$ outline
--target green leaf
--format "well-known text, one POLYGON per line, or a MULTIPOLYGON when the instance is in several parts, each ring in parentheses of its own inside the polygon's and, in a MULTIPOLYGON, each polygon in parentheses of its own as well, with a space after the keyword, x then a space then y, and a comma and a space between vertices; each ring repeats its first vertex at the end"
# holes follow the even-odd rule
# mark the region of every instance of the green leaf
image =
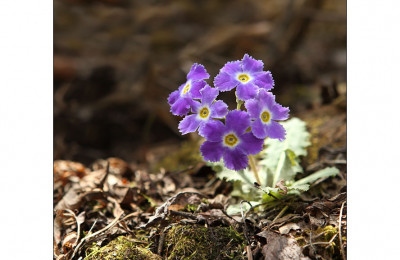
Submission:
MULTIPOLYGON (((238 204, 235 204, 228 206, 227 211, 226 211, 228 215, 234 215, 241 214, 241 209, 243 209, 243 213, 245 214, 250 208, 250 205, 247 203, 242 203, 242 206, 239 202, 238 204)), ((259 203, 259 201, 248 201, 250 202, 252 206, 258 205, 259 203)))
POLYGON ((299 186, 306 184, 309 184, 321 178, 333 176, 336 176, 339 172, 339 170, 335 167, 327 167, 312 174, 295 182, 291 185, 292 187, 299 186))
POLYGON ((214 171, 216 171, 216 176, 220 179, 226 179, 226 181, 241 181, 250 185, 253 186, 253 183, 256 181, 254 175, 247 168, 243 170, 237 171, 231 170, 224 167, 224 164, 222 160, 218 162, 207 162, 207 165, 211 166, 214 171))
POLYGON ((298 191, 302 191, 303 192, 308 190, 310 185, 308 184, 298 184, 300 185, 293 186, 289 186, 288 188, 288 192, 294 190, 298 191))
POLYGON ((293 181, 296 174, 303 171, 299 164, 300 161, 299 156, 304 156, 308 154, 306 148, 311 144, 309 140, 310 135, 307 131, 305 122, 297 118, 292 118, 289 120, 281 123, 284 127, 286 131, 286 138, 283 142, 276 139, 267 138, 265 142, 266 147, 260 154, 263 158, 260 163, 260 165, 264 166, 261 171, 263 173, 267 176, 269 171, 273 173, 273 178, 267 178, 266 186, 274 187, 280 179, 285 179, 285 181, 293 181))

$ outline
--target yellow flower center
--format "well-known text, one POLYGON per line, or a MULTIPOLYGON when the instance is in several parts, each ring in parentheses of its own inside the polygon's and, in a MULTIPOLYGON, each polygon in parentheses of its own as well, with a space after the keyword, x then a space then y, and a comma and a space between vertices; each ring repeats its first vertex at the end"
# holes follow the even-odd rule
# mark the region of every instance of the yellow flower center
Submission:
POLYGON ((189 91, 191 87, 190 83, 187 83, 185 87, 183 89, 182 93, 185 94, 189 91))
POLYGON ((270 119, 270 113, 268 111, 264 111, 261 115, 260 117, 261 119, 264 123, 268 123, 270 119))
POLYGON ((239 75, 238 76, 238 80, 244 83, 250 80, 250 77, 246 74, 241 74, 239 75))
POLYGON ((201 118, 207 118, 209 114, 209 109, 207 107, 203 107, 200 111, 199 114, 201 118))
POLYGON ((238 141, 238 138, 233 133, 229 133, 231 134, 226 135, 224 139, 224 144, 228 146, 232 146, 232 147, 236 145, 238 141))

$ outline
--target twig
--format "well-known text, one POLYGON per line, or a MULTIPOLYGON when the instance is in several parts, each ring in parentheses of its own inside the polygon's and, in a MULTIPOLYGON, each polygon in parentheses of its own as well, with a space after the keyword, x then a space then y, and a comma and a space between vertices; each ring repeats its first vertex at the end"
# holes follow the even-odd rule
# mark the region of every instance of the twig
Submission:
MULTIPOLYGON (((310 232, 310 244, 309 244, 311 247, 314 253, 315 253, 316 250, 312 242, 312 229, 310 232)), ((303 247, 304 249, 307 245, 303 247)))
POLYGON ((332 246, 332 243, 334 239, 335 239, 338 234, 339 233, 336 234, 330 239, 329 244, 331 244, 327 247, 332 246))
POLYGON ((160 239, 158 245, 157 254, 161 256, 162 251, 164 242, 165 242, 166 232, 165 234, 164 232, 160 234, 160 239))
POLYGON ((91 227, 87 233, 89 235, 92 230, 97 222, 98 219, 96 219, 91 227))
POLYGON ((243 200, 240 202, 241 210, 241 214, 244 226, 244 234, 248 243, 249 246, 251 244, 247 234, 247 227, 245 219, 245 214, 244 216, 242 204, 243 202, 247 202, 250 206, 251 207, 252 207, 251 203, 249 201, 243 200))
POLYGON ((346 256, 345 254, 342 240, 341 229, 342 216, 344 205, 347 202, 345 201, 344 201, 341 206, 339 218, 339 228, 338 226, 339 231, 339 235, 340 251, 342 256, 344 260, 346 260, 346 256))
POLYGON ((261 185, 262 184, 260 179, 258 173, 255 162, 254 157, 251 155, 247 156, 249 157, 250 168, 251 168, 257 181, 257 183, 261 185))
POLYGON ((98 187, 102 189, 103 191, 104 189, 104 184, 110 172, 109 170, 110 166, 110 162, 107 160, 106 172, 105 174, 98 185, 98 187))
POLYGON ((72 260, 73 258, 80 247, 83 243, 91 238, 96 236, 101 233, 109 229, 115 225, 116 224, 123 213, 122 211, 112 222, 102 229, 94 233, 83 238, 77 246, 76 246, 71 258, 72 260))
POLYGON ((305 248, 309 246, 311 246, 315 252, 314 244, 315 245, 331 245, 331 243, 327 242, 319 242, 311 243, 311 242, 310 240, 310 244, 307 244, 302 247, 305 248))
POLYGON ((274 224, 276 220, 280 218, 288 208, 288 205, 286 205, 278 214, 271 223, 270 226, 274 224))
POLYGON ((80 236, 80 223, 79 223, 77 218, 74 212, 69 209, 64 209, 68 212, 73 216, 76 222, 77 226, 77 236, 76 240, 73 245, 74 248, 79 240, 80 236))
POLYGON ((250 245, 248 245, 246 246, 247 256, 248 260, 253 260, 253 257, 250 245))
POLYGON ((194 214, 186 212, 179 211, 169 210, 169 211, 171 214, 185 217, 196 220, 197 218, 194 214))
POLYGON ((226 216, 234 221, 234 222, 239 223, 237 220, 230 216, 229 216, 225 210, 226 209, 221 209, 222 213, 226 216))

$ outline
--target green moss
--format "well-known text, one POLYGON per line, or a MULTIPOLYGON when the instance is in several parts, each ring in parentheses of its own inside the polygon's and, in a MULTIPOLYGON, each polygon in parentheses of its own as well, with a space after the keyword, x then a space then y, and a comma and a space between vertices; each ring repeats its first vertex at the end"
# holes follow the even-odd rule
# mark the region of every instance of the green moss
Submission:
POLYGON ((105 259, 106 260, 110 259, 117 260, 129 259, 140 260, 147 260, 145 259, 154 260, 161 260, 161 257, 153 253, 149 250, 138 245, 137 246, 135 242, 124 236, 119 236, 105 246, 101 247, 97 246, 95 243, 86 251, 86 255, 85 260, 105 259))
POLYGON ((184 209, 183 210, 187 212, 196 212, 199 206, 200 205, 190 204, 186 204, 184 209))
POLYGON ((338 233, 338 228, 331 225, 327 225, 327 226, 323 228, 321 233, 324 232, 324 237, 327 242, 331 240, 330 239, 338 233))
POLYGON ((244 259, 241 253, 245 247, 243 236, 230 227, 207 227, 196 225, 177 225, 170 229, 166 237, 165 244, 165 251, 168 260, 177 259, 216 259, 218 256, 218 259, 244 259))

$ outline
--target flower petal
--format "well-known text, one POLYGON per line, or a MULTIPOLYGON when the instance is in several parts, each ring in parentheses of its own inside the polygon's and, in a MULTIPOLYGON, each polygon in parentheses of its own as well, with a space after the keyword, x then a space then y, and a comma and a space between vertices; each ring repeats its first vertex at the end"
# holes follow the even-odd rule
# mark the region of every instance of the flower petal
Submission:
POLYGON ((171 111, 173 115, 186 116, 190 109, 190 99, 186 98, 178 98, 175 102, 171 107, 171 111))
POLYGON ((255 85, 253 83, 250 83, 246 84, 239 84, 239 86, 237 88, 237 97, 241 100, 247 100, 256 97, 257 93, 259 88, 255 85))
POLYGON ((284 120, 288 119, 289 113, 289 108, 281 106, 281 105, 277 103, 272 107, 271 111, 272 115, 272 119, 275 120, 284 120))
POLYGON ((241 72, 242 70, 241 61, 230 61, 232 62, 227 62, 224 66, 220 71, 223 72, 225 72, 229 74, 234 75, 238 72, 241 72))
POLYGON ((276 103, 275 101, 275 97, 272 93, 267 91, 264 89, 260 89, 257 98, 258 98, 261 109, 266 108, 270 111, 276 103))
POLYGON ((238 144, 238 149, 240 149, 246 153, 246 154, 250 154, 254 155, 259 153, 263 149, 263 145, 264 139, 260 139, 255 137, 251 132, 249 132, 244 134, 240 137, 241 139, 241 141, 239 145, 238 144))
POLYGON ((175 90, 177 91, 174 91, 169 95, 168 100, 169 105, 171 105, 175 103, 178 98, 179 98, 180 94, 179 90, 175 90))
POLYGON ((224 149, 221 143, 222 142, 213 142, 207 141, 203 143, 200 148, 201 153, 204 159, 211 162, 219 162, 223 154, 224 149))
POLYGON ((259 72, 263 70, 263 66, 264 66, 263 62, 261 60, 257 60, 253 58, 247 54, 245 54, 242 60, 243 67, 243 71, 255 72, 259 72))
POLYGON ((197 114, 199 110, 202 105, 200 102, 194 100, 190 100, 192 101, 188 103, 190 103, 192 113, 197 114))
POLYGON ((207 141, 217 142, 221 142, 222 141, 222 137, 225 131, 225 127, 223 123, 221 121, 215 120, 210 120, 199 129, 199 135, 205 137, 207 141))
POLYGON ((219 93, 218 89, 214 88, 213 88, 207 84, 205 87, 200 90, 201 96, 202 96, 201 100, 202 104, 210 104, 215 100, 219 93))
POLYGON ((224 154, 223 153, 223 158, 226 168, 233 170, 237 170, 236 171, 244 169, 248 166, 248 158, 246 154, 244 153, 239 149, 232 149, 226 148, 224 154))
POLYGON ((233 110, 228 113, 226 117, 225 123, 226 129, 227 131, 231 130, 235 131, 238 136, 242 135, 250 125, 250 119, 249 115, 245 111, 237 110, 233 110))
POLYGON ((262 139, 263 139, 268 136, 266 125, 262 123, 260 118, 257 119, 251 123, 251 130, 255 137, 262 139))
POLYGON ((289 108, 284 107, 279 104, 275 101, 275 96, 271 93, 263 89, 260 89, 258 96, 259 102, 263 108, 266 107, 271 113, 272 119, 275 120, 286 120, 288 117, 289 112, 289 108))
POLYGON ((222 100, 218 100, 210 106, 211 114, 209 115, 213 118, 222 118, 226 116, 228 112, 228 107, 226 103, 225 104, 222 100))
POLYGON ((197 120, 195 114, 194 114, 186 116, 183 120, 180 121, 178 128, 179 130, 183 135, 191 132, 195 132, 199 126, 200 124, 200 120, 197 120))
POLYGON ((207 83, 203 80, 199 80, 201 81, 192 81, 192 85, 188 93, 190 93, 191 98, 196 99, 201 99, 201 95, 200 90, 205 87, 207 83))
POLYGON ((263 71, 258 73, 253 74, 254 80, 254 84, 258 86, 260 88, 262 88, 266 90, 270 90, 272 89, 274 85, 274 81, 272 77, 271 72, 267 71, 263 71))
POLYGON ((259 105, 259 101, 256 99, 250 99, 245 102, 245 106, 249 114, 252 119, 260 117, 261 109, 259 105))
POLYGON ((285 138, 286 131, 282 125, 274 121, 271 121, 270 123, 266 125, 266 130, 269 138, 278 139, 282 142, 285 138))
POLYGON ((225 72, 221 72, 215 77, 214 82, 215 87, 221 91, 228 91, 236 87, 239 83, 234 77, 232 74, 229 74, 225 72))
POLYGON ((187 79, 196 80, 208 79, 210 76, 207 72, 203 65, 195 63, 192 66, 190 71, 187 75, 187 79))

